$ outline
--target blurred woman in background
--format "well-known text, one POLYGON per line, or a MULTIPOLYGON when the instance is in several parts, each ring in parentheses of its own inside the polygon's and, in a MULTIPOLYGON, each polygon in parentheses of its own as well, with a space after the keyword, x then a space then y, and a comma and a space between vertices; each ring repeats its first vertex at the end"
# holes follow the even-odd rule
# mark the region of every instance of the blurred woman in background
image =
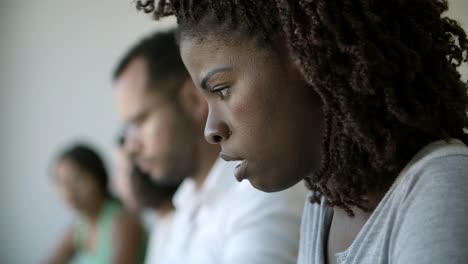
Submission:
POLYGON ((93 149, 85 145, 78 144, 71 147, 62 152, 55 161, 53 169, 53 177, 61 197, 72 210, 77 213, 77 219, 67 232, 48 261, 48 263, 67 263, 76 256, 78 263, 139 263, 144 259, 145 239, 144 230, 137 217, 124 210, 119 202, 112 198, 108 189, 108 174, 101 158, 93 149))

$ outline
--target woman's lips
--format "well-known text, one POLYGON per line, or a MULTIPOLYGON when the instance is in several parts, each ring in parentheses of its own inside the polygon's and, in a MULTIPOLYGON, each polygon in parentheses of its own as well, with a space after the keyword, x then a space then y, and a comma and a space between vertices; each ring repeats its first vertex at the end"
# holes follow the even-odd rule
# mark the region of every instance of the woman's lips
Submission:
POLYGON ((219 156, 224 160, 229 162, 230 161, 238 161, 243 159, 239 158, 232 156, 232 155, 221 152, 219 156))
POLYGON ((240 182, 245 179, 247 178, 246 169, 247 171, 247 162, 248 161, 244 160, 236 166, 235 171, 235 176, 238 182, 240 182))
POLYGON ((247 177, 246 173, 247 165, 247 161, 237 157, 221 152, 220 155, 221 158, 226 161, 241 161, 235 168, 235 172, 234 172, 236 180, 240 182, 246 178, 247 177))

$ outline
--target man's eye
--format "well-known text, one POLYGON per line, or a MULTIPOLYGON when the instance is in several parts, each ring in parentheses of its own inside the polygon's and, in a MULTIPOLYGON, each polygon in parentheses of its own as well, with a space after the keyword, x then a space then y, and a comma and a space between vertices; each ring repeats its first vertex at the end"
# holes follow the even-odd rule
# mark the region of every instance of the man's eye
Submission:
POLYGON ((132 122, 132 126, 133 125, 137 127, 141 126, 145 121, 148 115, 149 114, 143 114, 139 116, 132 122))

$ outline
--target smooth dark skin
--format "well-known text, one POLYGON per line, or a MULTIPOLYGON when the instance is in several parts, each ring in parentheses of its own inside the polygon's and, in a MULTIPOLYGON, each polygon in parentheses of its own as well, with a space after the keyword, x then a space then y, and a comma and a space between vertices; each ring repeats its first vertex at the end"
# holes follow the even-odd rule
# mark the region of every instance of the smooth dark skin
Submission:
POLYGON ((135 58, 116 80, 114 84, 115 97, 120 118, 131 127, 126 139, 126 149, 141 169, 148 173, 157 182, 178 182, 186 177, 192 177, 198 187, 202 185, 218 156, 219 147, 207 143, 203 138, 203 128, 206 121, 208 108, 202 94, 195 88, 191 79, 187 78, 178 92, 175 102, 162 93, 163 87, 149 87, 149 85, 164 85, 162 84, 149 84, 146 74, 146 62, 144 58, 135 58))
MULTIPOLYGON (((204 36, 203 40, 187 35, 182 35, 180 46, 182 58, 195 84, 202 90, 210 108, 204 136, 208 142, 221 145, 223 153, 247 162, 246 176, 255 188, 266 192, 281 191, 294 185, 317 168, 320 160, 320 146, 323 121, 320 99, 306 83, 290 58, 285 45, 280 43, 274 48, 262 47, 254 40, 230 33, 229 37, 214 34, 204 36)), ((336 263, 335 254, 345 250, 349 247, 371 214, 354 207, 355 217, 349 217, 345 211, 339 208, 334 208, 334 215, 329 233, 327 252, 329 263, 336 263)), ((381 200, 368 197, 373 207, 381 200)))
POLYGON ((286 54, 279 54, 268 49, 259 49, 256 41, 245 39, 238 41, 234 38, 221 41, 207 41, 201 42, 197 39, 183 38, 181 42, 181 56, 195 84, 202 90, 209 107, 209 112, 205 130, 205 137, 208 142, 220 144, 223 153, 233 158, 247 163, 246 177, 256 189, 269 192, 280 191, 293 186, 311 171, 311 164, 316 167, 319 153, 321 122, 320 102, 317 97, 307 85, 286 54))
MULTIPOLYGON (((64 159, 57 162, 54 168, 54 176, 59 192, 67 205, 78 213, 79 216, 83 218, 89 227, 87 246, 87 251, 92 251, 96 248, 99 215, 106 198, 99 188, 98 184, 90 174, 78 166, 72 161, 64 159)), ((144 230, 139 221, 138 217, 123 210, 115 220, 112 236, 113 248, 112 263, 116 264, 121 263, 133 263, 139 256, 144 236, 144 230)), ((77 249, 75 247, 74 232, 75 228, 72 225, 67 231, 55 250, 46 263, 52 264, 69 263, 75 254, 77 249)))
POLYGON ((356 207, 351 208, 356 216, 350 217, 347 212, 340 208, 333 208, 333 216, 328 235, 326 254, 327 258, 327 263, 333 264, 338 263, 335 254, 347 250, 359 233, 384 195, 384 192, 367 195, 367 198, 369 202, 369 211, 364 211, 356 207))

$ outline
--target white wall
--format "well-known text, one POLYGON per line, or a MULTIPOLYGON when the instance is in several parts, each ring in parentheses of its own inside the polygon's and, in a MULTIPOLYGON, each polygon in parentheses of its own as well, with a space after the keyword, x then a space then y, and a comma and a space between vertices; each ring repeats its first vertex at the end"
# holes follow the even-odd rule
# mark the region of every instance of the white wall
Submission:
POLYGON ((144 34, 154 29, 155 24, 148 16, 136 11, 129 0, 64 0, 23 0, 5 1, 1 0, 0 5, 0 193, 0 263, 26 264, 39 263, 71 220, 71 216, 61 203, 48 177, 48 166, 52 157, 58 149, 72 140, 84 138, 98 146, 104 153, 109 154, 119 127, 112 100, 111 73, 118 59, 126 49, 144 34))
MULTIPOLYGON (((51 247, 71 219, 70 215, 60 202, 48 178, 47 169, 52 156, 58 148, 76 138, 85 138, 96 144, 108 155, 111 150, 118 124, 111 95, 110 74, 119 56, 144 33, 150 32, 156 26, 148 17, 135 11, 129 0, 40 0, 0 0, 0 196, 0 263, 19 264, 37 263, 51 247)), ((462 20, 463 25, 468 29, 468 0, 452 0, 452 16, 462 20)), ((468 69, 464 67, 464 74, 468 77, 468 69)))
MULTIPOLYGON (((468 0, 449 0, 450 5, 450 9, 448 15, 448 16, 455 19, 459 21, 467 33, 468 33, 468 0)), ((460 71, 462 74, 462 78, 466 81, 468 81, 468 65, 464 64, 460 69, 460 71)))

